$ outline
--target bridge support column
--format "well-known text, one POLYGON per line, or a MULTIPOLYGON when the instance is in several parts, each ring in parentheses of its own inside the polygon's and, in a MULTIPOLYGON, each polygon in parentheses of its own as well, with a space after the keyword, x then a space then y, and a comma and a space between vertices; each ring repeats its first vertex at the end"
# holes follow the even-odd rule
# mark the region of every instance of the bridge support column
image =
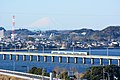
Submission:
POLYGON ((109 65, 111 65, 112 61, 112 59, 109 59, 109 65))
POLYGON ((94 64, 94 58, 91 58, 91 64, 94 64))
POLYGON ((87 59, 83 58, 83 64, 86 64, 86 60, 87 59))
POLYGON ((118 59, 118 66, 120 66, 120 59, 118 59))
POLYGON ((37 59, 37 61, 40 61, 40 56, 38 54, 37 59))
POLYGON ((10 60, 12 60, 12 54, 10 54, 9 57, 10 60))
POLYGON ((19 59, 19 55, 16 55, 16 61, 20 60, 19 59))
POLYGON ((6 54, 3 54, 2 57, 3 60, 6 60, 6 54))
POLYGON ((54 56, 51 56, 51 59, 53 63, 54 61, 54 56))
POLYGON ((30 61, 33 61, 33 55, 30 55, 30 61))
POLYGON ((47 62, 47 56, 44 56, 44 62, 47 62))
POLYGON ((26 61, 26 55, 23 55, 23 61, 26 61))
POLYGON ((66 58, 67 61, 65 62, 69 63, 69 57, 66 57, 66 58))
POLYGON ((75 57, 74 58, 74 63, 78 63, 77 59, 79 58, 75 57))
POLYGON ((104 64, 103 63, 103 59, 101 57, 100 59, 100 65, 104 64))
POLYGON ((62 57, 60 55, 59 59, 59 63, 63 62, 62 61, 62 57))

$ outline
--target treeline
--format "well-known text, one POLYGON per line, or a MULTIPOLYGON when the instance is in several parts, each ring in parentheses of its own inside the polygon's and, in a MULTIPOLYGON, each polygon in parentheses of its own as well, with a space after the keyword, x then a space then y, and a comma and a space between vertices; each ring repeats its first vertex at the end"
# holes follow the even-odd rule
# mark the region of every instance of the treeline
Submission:
MULTIPOLYGON (((73 76, 68 76, 68 72, 64 69, 62 67, 61 71, 57 71, 61 69, 56 68, 52 71, 51 72, 53 73, 53 77, 56 78, 68 80, 70 80, 71 77, 75 79, 77 77, 73 76)), ((34 67, 28 71, 30 72, 28 73, 39 75, 46 76, 50 77, 49 72, 46 71, 48 70, 41 68, 34 67)))
POLYGON ((102 79, 109 80, 120 80, 120 67, 115 65, 109 65, 105 66, 94 66, 90 68, 87 70, 82 78, 89 80, 104 80, 102 79))

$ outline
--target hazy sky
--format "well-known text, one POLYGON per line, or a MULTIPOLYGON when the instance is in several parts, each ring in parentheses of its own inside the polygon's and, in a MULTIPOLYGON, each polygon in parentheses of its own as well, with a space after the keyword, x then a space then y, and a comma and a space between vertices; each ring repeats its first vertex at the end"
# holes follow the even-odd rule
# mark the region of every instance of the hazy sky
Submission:
POLYGON ((16 20, 15 18, 16 23, 15 28, 24 28, 38 30, 49 30, 54 29, 61 30, 65 29, 69 30, 74 29, 88 28, 100 30, 106 27, 112 25, 110 26, 115 25, 115 26, 120 25, 120 0, 0 0, 0 26, 2 26, 6 29, 12 29, 12 16, 15 15, 16 20))

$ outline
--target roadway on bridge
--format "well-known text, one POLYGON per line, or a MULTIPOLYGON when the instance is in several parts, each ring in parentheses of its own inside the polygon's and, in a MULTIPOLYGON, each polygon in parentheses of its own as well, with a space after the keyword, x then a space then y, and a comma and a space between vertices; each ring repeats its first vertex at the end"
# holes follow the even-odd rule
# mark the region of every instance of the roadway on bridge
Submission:
MULTIPOLYGON (((18 78, 21 78, 27 80, 42 80, 42 76, 32 74, 19 72, 14 71, 4 70, 0 69, 0 74, 10 76, 14 76, 18 78)), ((49 80, 49 77, 44 76, 44 78, 43 76, 44 80, 49 80)))

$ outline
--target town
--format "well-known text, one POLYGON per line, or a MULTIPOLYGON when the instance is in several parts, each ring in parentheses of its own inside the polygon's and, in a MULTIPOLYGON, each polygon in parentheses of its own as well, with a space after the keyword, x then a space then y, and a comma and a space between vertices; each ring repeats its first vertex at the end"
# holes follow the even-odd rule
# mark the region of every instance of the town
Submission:
POLYGON ((6 30, 2 27, 0 27, 0 46, 1 50, 10 50, 15 49, 22 50, 39 49, 43 49, 41 48, 48 49, 73 49, 73 48, 77 49, 96 48, 119 48, 120 46, 120 36, 117 35, 120 35, 120 27, 118 26, 111 26, 99 31, 97 30, 88 29, 72 30, 55 30, 39 31, 31 31, 27 29, 17 29, 13 31, 14 30, 6 30))

